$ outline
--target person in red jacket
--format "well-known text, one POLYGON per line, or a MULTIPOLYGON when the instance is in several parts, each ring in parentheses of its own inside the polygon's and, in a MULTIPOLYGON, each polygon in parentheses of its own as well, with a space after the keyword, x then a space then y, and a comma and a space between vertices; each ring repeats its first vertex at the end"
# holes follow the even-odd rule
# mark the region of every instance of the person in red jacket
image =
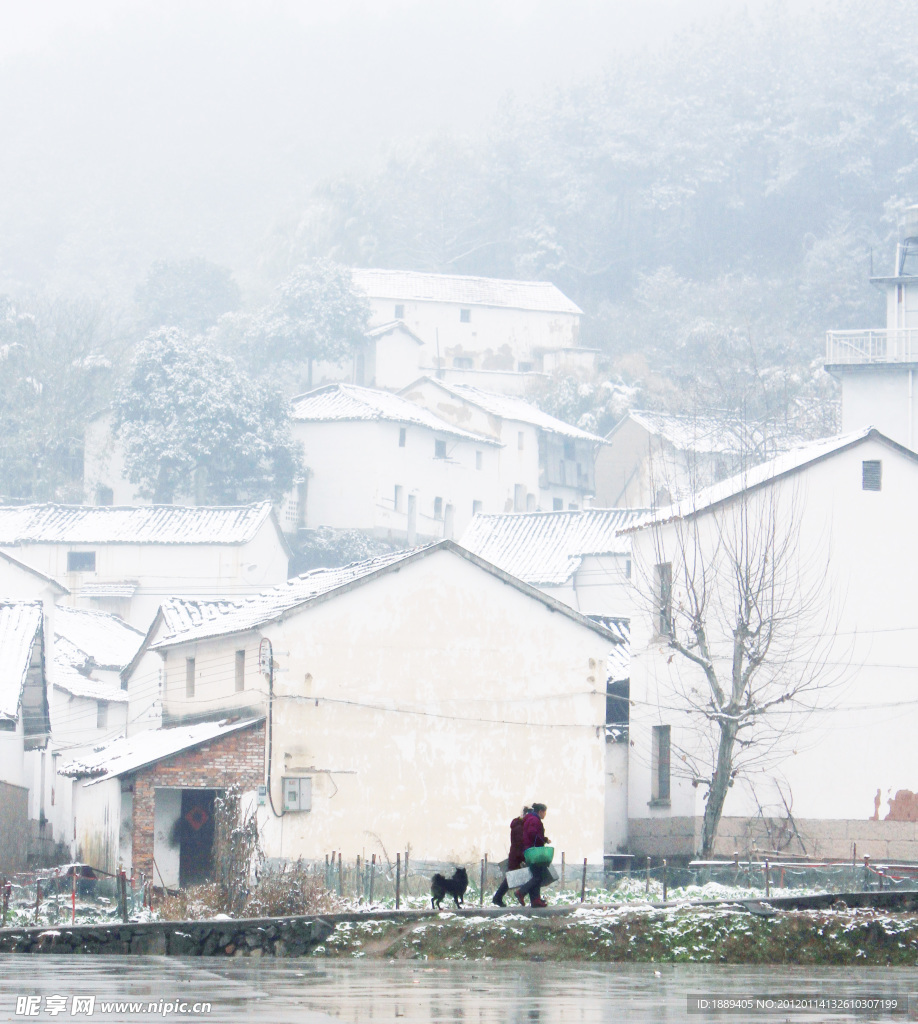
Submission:
MULTIPOLYGON (((508 858, 508 871, 516 870, 524 866, 523 828, 526 815, 532 811, 529 806, 523 808, 521 814, 513 819, 510 824, 510 848, 508 858)), ((502 881, 498 889, 492 898, 492 903, 501 907, 506 906, 503 900, 509 888, 506 877, 502 881)))
MULTIPOLYGON (((523 825, 523 851, 532 847, 541 847, 548 844, 548 840, 545 835, 543 822, 547 812, 547 806, 541 803, 534 802, 530 813, 525 817, 523 825)), ((545 868, 538 866, 529 866, 532 873, 532 879, 515 892, 519 903, 525 905, 525 897, 529 894, 531 907, 546 907, 547 903, 541 897, 540 890, 544 880, 545 868)))

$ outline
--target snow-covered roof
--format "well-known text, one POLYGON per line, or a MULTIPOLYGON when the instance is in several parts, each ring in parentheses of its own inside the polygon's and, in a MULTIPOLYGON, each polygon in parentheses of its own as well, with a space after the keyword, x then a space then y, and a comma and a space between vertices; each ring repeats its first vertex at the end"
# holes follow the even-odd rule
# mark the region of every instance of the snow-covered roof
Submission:
POLYGON ((471 385, 450 383, 431 377, 424 377, 400 390, 400 394, 410 393, 422 382, 432 382, 450 394, 482 409, 490 415, 503 419, 531 424, 547 432, 597 444, 607 443, 603 438, 584 431, 544 412, 534 405, 514 396, 485 391, 471 385))
POLYGON ((31 660, 33 647, 42 625, 42 602, 18 603, 0 603, 0 720, 14 722, 18 720, 22 697, 31 660))
POLYGON ((272 513, 269 501, 246 506, 212 507, 188 507, 168 505, 129 507, 103 506, 74 506, 47 504, 0 507, 0 545, 39 543, 205 544, 240 544, 251 540, 272 513))
MULTIPOLYGON (((70 592, 64 585, 52 577, 31 566, 15 558, 10 554, 6 552, 0 551, 0 560, 15 568, 35 577, 50 585, 61 594, 69 594, 70 592)), ((4 595, 11 597, 12 595, 4 595)))
POLYGON ((707 416, 683 416, 653 411, 632 409, 613 429, 607 436, 609 440, 629 420, 641 426, 650 434, 666 441, 679 451, 719 454, 737 454, 761 448, 763 440, 758 431, 735 421, 707 416))
POLYGON ((314 422, 339 421, 377 421, 382 420, 423 427, 432 431, 472 441, 478 444, 497 444, 493 440, 458 428, 425 409, 394 394, 353 385, 336 383, 324 386, 293 399, 291 403, 291 415, 294 420, 314 422))
POLYGON ((140 583, 134 581, 121 581, 123 582, 87 583, 81 583, 79 587, 79 596, 85 598, 131 598, 138 588, 140 583))
POLYGON ((59 774, 76 777, 92 777, 90 784, 133 772, 183 751, 217 739, 228 734, 261 723, 265 718, 259 717, 241 721, 230 719, 165 729, 148 730, 129 737, 119 738, 94 748, 91 752, 65 764, 59 770, 59 774))
POLYGON ((378 338, 394 332, 399 331, 410 337, 418 344, 424 345, 423 340, 416 335, 407 325, 402 319, 396 319, 378 325, 369 329, 365 333, 365 337, 373 339, 378 338))
POLYGON ((462 557, 559 612, 608 636, 609 632, 604 626, 589 619, 565 604, 541 592, 451 540, 443 540, 415 549, 392 553, 338 568, 313 570, 260 594, 219 601, 198 601, 176 598, 164 602, 148 636, 157 638, 150 644, 150 649, 161 649, 184 643, 252 630, 281 617, 288 612, 345 591, 356 584, 441 550, 448 551, 462 557))
POLYGON ((196 600, 181 598, 170 598, 161 605, 163 630, 156 642, 150 646, 155 649, 179 642, 252 629, 299 605, 305 604, 405 559, 410 552, 399 551, 340 567, 315 569, 261 593, 222 600, 196 600))
POLYGON ((722 504, 743 493, 760 487, 870 439, 879 441, 914 460, 918 460, 918 455, 890 439, 871 426, 855 432, 825 438, 793 448, 769 461, 748 468, 740 473, 707 487, 672 505, 643 515, 621 530, 626 532, 685 518, 722 504))
POLYGON ((623 618, 610 619, 601 617, 600 621, 611 631, 617 634, 622 642, 611 647, 607 659, 608 678, 610 682, 619 682, 630 678, 630 660, 631 656, 630 639, 630 620, 623 618))
POLYGON ((539 281, 524 281, 394 270, 357 268, 352 270, 353 285, 372 298, 411 301, 431 301, 473 306, 503 307, 542 312, 558 312, 578 315, 583 312, 552 283, 539 281))
POLYGON ((98 668, 119 670, 130 662, 143 640, 144 633, 115 616, 103 612, 83 610, 60 606, 55 609, 54 622, 55 634, 68 642, 91 659, 98 668))
POLYGON ((101 680, 92 678, 88 673, 92 671, 93 666, 92 659, 67 639, 57 636, 53 648, 54 656, 48 668, 49 682, 54 686, 75 696, 104 701, 126 703, 129 699, 128 693, 121 688, 118 680, 101 680))
POLYGON ((476 554, 530 584, 560 586, 569 581, 587 554, 609 553, 626 554, 631 550, 630 538, 617 536, 618 532, 645 511, 637 509, 590 509, 586 510, 501 514, 479 514, 474 516, 460 540, 461 544, 476 554))

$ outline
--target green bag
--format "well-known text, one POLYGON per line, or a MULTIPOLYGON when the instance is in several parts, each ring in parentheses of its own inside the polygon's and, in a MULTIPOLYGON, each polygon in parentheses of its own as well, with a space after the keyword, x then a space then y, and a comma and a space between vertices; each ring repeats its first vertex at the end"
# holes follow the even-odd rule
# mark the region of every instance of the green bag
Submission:
POLYGON ((530 847, 524 851, 524 858, 527 865, 534 866, 546 866, 552 863, 554 849, 550 846, 544 846, 540 847, 530 847))

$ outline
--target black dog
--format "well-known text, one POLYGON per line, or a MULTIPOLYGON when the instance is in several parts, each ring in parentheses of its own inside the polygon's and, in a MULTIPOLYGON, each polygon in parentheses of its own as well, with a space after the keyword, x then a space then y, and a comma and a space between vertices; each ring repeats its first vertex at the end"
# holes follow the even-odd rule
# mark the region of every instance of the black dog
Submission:
POLYGON ((465 868, 459 867, 450 879, 439 873, 433 875, 431 881, 431 904, 434 909, 441 909, 440 904, 443 898, 449 895, 453 897, 457 910, 462 905, 464 895, 468 887, 468 876, 465 868))

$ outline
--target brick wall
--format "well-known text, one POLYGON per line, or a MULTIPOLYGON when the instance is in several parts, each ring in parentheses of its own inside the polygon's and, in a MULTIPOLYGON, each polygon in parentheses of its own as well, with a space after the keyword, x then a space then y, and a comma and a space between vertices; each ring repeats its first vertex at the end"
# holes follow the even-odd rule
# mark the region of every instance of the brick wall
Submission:
POLYGON ((167 758, 138 772, 134 780, 132 850, 132 867, 135 875, 142 871, 148 878, 153 877, 154 825, 155 788, 160 787, 200 789, 223 789, 235 782, 248 791, 264 783, 265 769, 265 723, 261 722, 167 758))

